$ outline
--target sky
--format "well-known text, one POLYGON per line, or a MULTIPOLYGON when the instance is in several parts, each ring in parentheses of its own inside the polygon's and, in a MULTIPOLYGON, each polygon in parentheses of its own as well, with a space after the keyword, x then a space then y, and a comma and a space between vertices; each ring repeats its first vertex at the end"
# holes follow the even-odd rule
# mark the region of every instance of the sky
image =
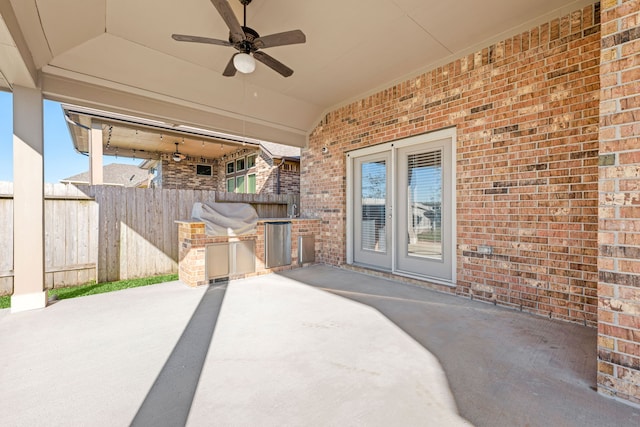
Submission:
MULTIPOLYGON (((89 167, 89 158, 76 152, 73 147, 70 134, 59 103, 45 100, 44 105, 44 174, 45 182, 56 183, 65 178, 87 171, 89 167)), ((17 165, 13 165, 13 136, 12 93, 0 91, 0 181, 13 181, 13 170, 17 165)), ((131 159, 120 157, 104 156, 103 160, 104 164, 114 163, 139 164, 140 160, 131 159)))

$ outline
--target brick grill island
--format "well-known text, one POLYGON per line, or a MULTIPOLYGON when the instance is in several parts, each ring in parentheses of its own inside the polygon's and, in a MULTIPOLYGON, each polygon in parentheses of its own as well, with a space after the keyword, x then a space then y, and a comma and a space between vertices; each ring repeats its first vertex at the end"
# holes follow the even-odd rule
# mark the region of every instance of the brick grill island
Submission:
POLYGON ((255 233, 238 236, 214 236, 205 234, 205 222, 194 220, 175 221, 178 225, 179 259, 179 280, 191 287, 193 287, 210 283, 206 276, 206 247, 212 244, 237 242, 249 240, 255 241, 255 272, 242 274, 230 275, 228 279, 235 279, 248 277, 301 267, 302 265, 298 263, 298 242, 300 236, 315 236, 315 244, 316 260, 319 246, 320 228, 320 219, 294 218, 276 218, 272 219, 258 219, 255 233), (265 226, 266 222, 291 222, 291 264, 272 268, 265 268, 265 226))

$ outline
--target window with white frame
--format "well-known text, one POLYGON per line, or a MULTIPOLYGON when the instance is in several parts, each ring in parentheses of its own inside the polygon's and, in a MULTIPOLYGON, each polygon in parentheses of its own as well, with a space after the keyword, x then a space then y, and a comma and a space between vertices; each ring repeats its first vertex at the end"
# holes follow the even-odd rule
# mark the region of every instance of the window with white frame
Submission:
POLYGON ((257 181, 256 166, 257 154, 250 154, 250 155, 237 158, 234 160, 226 163, 226 173, 227 177, 226 186, 227 192, 244 193, 257 193, 257 181))
POLYGON ((247 156, 247 169, 251 169, 251 168, 255 167, 257 155, 255 154, 247 156))

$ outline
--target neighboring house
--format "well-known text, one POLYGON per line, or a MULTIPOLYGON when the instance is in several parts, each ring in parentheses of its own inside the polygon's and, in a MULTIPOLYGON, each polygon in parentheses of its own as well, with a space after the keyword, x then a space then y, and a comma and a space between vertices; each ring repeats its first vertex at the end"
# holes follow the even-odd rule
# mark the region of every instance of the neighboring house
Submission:
POLYGON ((206 190, 214 190, 224 192, 270 194, 300 194, 300 148, 260 141, 255 145, 247 144, 242 148, 215 159, 203 157, 198 158, 189 156, 178 162, 174 161, 173 155, 163 155, 158 168, 158 176, 154 181, 154 185, 167 188, 196 188, 206 190))
MULTIPOLYGON (((108 185, 128 187, 147 188, 153 176, 149 169, 145 169, 138 166, 125 164, 113 163, 103 166, 103 175, 104 185, 108 185)), ((65 178, 60 180, 61 184, 88 185, 90 182, 90 173, 88 171, 65 178)))
MULTIPOLYGON (((107 112, 63 103, 62 108, 67 121, 75 151, 89 155, 90 149, 89 129, 93 126, 98 131, 102 141, 101 147, 95 147, 99 160, 104 155, 142 159, 141 169, 156 171, 150 186, 160 188, 213 190, 223 192, 269 194, 300 194, 300 148, 253 139, 229 135, 196 128, 179 129, 136 117, 107 112)), ((134 175, 131 171, 114 171, 116 176, 112 178, 108 177, 108 165, 104 173, 104 184, 123 185, 134 175)), ((89 184, 89 172, 65 180, 89 184)), ((141 178, 147 179, 146 172, 139 171, 141 178)))

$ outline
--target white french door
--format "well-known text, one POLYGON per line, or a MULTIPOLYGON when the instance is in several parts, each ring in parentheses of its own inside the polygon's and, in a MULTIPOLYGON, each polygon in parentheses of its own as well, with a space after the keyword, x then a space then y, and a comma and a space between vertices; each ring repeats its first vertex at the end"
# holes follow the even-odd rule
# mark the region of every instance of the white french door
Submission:
POLYGON ((347 261, 353 263, 406 275, 428 278, 447 283, 455 283, 455 192, 454 181, 455 130, 445 130, 348 153, 348 191, 350 198, 347 206, 349 222, 348 232, 347 261))
POLYGON ((354 161, 354 180, 356 197, 354 199, 355 215, 353 223, 354 227, 354 262, 384 269, 391 269, 392 265, 391 234, 390 220, 391 216, 390 181, 389 176, 391 157, 389 151, 365 156, 357 157, 354 161))
POLYGON ((445 160, 450 157, 449 151, 451 147, 450 140, 445 139, 401 148, 397 150, 397 222, 396 271, 432 277, 448 281, 453 279, 453 226, 452 219, 454 215, 452 201, 454 190, 452 186, 451 171, 452 165, 445 160))

